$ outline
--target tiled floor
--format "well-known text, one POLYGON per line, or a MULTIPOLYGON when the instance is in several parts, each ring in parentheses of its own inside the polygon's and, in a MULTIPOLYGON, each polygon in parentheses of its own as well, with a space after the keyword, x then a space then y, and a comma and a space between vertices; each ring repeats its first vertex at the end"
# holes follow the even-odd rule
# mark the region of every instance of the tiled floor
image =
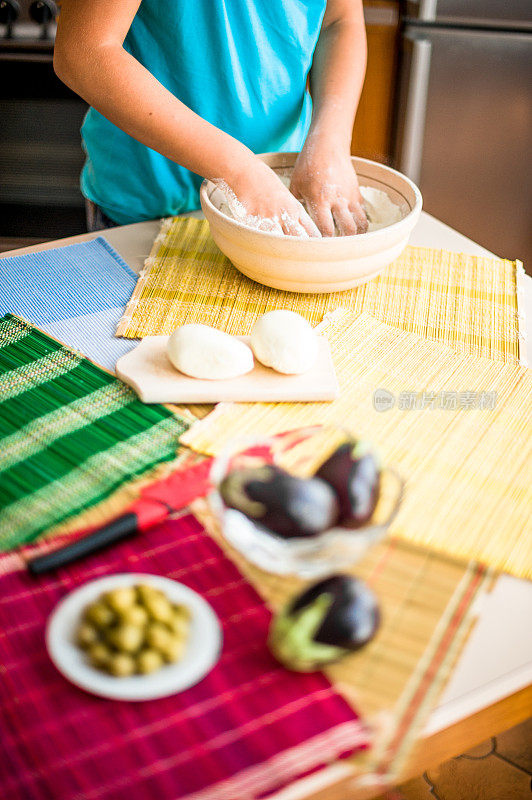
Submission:
POLYGON ((496 737, 426 773, 421 777, 402 785, 388 795, 388 800, 532 800, 532 718, 526 722, 496 737))

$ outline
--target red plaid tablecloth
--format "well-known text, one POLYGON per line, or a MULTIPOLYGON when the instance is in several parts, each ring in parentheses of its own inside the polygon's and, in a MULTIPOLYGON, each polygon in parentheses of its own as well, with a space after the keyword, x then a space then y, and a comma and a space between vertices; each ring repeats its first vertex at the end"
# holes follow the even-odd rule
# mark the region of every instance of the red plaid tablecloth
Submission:
POLYGON ((229 800, 262 796, 307 773, 363 748, 369 739, 363 724, 322 674, 301 675, 284 670, 270 655, 265 645, 270 613, 257 594, 192 515, 166 522, 142 536, 39 580, 20 570, 0 576, 0 782, 2 799, 17 800, 141 800, 154 797, 164 800, 229 800), (45 650, 44 631, 48 614, 65 594, 90 579, 122 571, 154 573, 174 578, 202 594, 215 609, 223 625, 224 645, 219 663, 199 684, 175 696, 142 703, 115 702, 90 695, 69 684, 54 668, 45 650))

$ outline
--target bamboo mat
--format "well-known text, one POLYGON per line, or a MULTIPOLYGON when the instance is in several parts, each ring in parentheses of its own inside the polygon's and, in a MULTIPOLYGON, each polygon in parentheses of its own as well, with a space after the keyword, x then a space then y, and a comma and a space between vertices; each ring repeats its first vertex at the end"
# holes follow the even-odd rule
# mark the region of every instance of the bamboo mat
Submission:
POLYGON ((404 502, 392 530, 394 535, 451 556, 466 560, 473 559, 520 577, 532 578, 532 539, 529 534, 532 503, 532 372, 523 367, 467 356, 445 346, 393 328, 371 317, 342 310, 330 315, 319 329, 329 338, 341 390, 341 397, 332 403, 254 404, 219 404, 212 414, 192 426, 180 440, 200 453, 217 454, 229 439, 248 435, 271 434, 317 424, 347 425, 357 436, 373 441, 385 462, 397 468, 407 482, 404 502), (378 412, 374 406, 374 390, 379 398, 393 407, 378 412))
POLYGON ((175 459, 180 434, 188 427, 186 420, 162 405, 147 406, 141 403, 131 389, 72 349, 66 347, 30 324, 10 314, 0 319, 0 552, 34 540, 51 527, 104 500, 129 481, 146 474, 163 462, 175 459))
POLYGON ((517 280, 523 266, 518 262, 494 258, 482 258, 426 248, 410 247, 378 277, 361 287, 342 293, 306 295, 271 289, 254 282, 237 271, 213 243, 207 221, 177 218, 165 221, 117 329, 117 335, 131 338, 170 333, 183 323, 202 323, 217 327, 236 335, 246 335, 259 315, 275 308, 288 308, 302 314, 313 324, 320 323, 326 313, 339 307, 345 307, 357 312, 365 311, 387 323, 445 343, 470 353, 512 363, 519 362, 517 280))
MULTIPOLYGON (((371 726, 374 736, 373 748, 352 761, 355 771, 367 785, 370 776, 380 775, 383 781, 391 782, 398 776, 460 653, 474 620, 476 598, 488 587, 492 577, 480 566, 458 562, 396 540, 389 540, 371 548, 350 572, 365 580, 377 594, 382 614, 381 626, 374 640, 362 650, 327 668, 326 673, 335 687, 371 726)), ((197 501, 192 507, 193 512, 273 610, 277 609, 304 584, 293 576, 277 576, 266 573, 251 564, 229 545, 220 532, 218 524, 204 501, 197 501)))

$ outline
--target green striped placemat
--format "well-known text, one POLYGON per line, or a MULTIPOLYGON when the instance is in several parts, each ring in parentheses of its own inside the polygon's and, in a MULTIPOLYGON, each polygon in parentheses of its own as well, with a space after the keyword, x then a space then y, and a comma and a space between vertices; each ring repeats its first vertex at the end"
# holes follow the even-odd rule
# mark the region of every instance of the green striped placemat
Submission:
POLYGON ((8 314, 0 319, 0 552, 34 540, 48 529, 104 499, 124 483, 175 457, 179 438, 188 426, 187 422, 162 405, 144 405, 130 388, 76 352, 66 347, 23 320, 8 314))

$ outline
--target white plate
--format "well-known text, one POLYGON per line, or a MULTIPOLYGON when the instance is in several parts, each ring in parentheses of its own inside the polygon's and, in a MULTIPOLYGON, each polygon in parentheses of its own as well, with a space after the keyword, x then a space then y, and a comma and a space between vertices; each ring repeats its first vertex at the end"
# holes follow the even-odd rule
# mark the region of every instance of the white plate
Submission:
POLYGON ((46 631, 46 646, 51 659, 57 668, 69 681, 88 692, 111 699, 134 701, 148 700, 175 694, 198 683, 212 668, 218 660, 222 646, 222 633, 218 619, 211 607, 201 596, 186 586, 168 578, 150 574, 125 573, 110 576, 89 582, 68 594, 56 607, 49 618, 46 631), (139 583, 147 583, 164 592, 171 602, 186 605, 191 613, 190 632, 186 650, 181 661, 166 665, 152 674, 127 677, 114 677, 91 666, 84 651, 75 644, 75 633, 84 608, 106 591, 139 583))

